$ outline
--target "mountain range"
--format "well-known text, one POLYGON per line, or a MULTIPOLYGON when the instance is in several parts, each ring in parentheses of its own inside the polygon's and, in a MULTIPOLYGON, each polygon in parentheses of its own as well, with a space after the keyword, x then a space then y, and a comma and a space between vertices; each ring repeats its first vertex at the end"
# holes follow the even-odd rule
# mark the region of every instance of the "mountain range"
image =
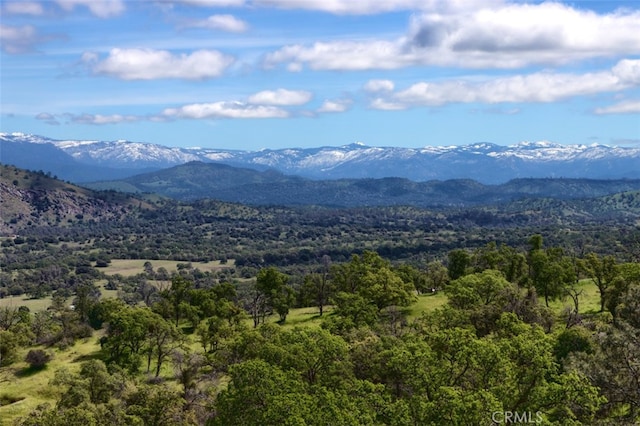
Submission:
POLYGON ((455 179, 472 179, 484 184, 500 184, 516 178, 575 178, 608 179, 640 178, 640 148, 600 145, 563 145, 546 141, 534 142, 521 142, 507 147, 490 143, 478 143, 461 146, 429 146, 422 148, 372 147, 357 143, 336 147, 269 149, 250 151, 203 148, 183 148, 127 141, 60 140, 24 133, 0 133, 0 162, 32 170, 42 170, 76 183, 121 179, 144 173, 192 162, 214 163, 263 171, 271 169, 287 175, 295 175, 309 179, 405 178, 415 182, 455 179))
POLYGON ((214 163, 190 162, 185 164, 119 180, 88 183, 83 185, 96 190, 113 190, 132 193, 152 193, 183 201, 192 201, 198 199, 211 199, 255 205, 317 205, 333 207, 346 207, 408 205, 422 207, 466 207, 506 203, 522 199, 538 199, 542 198, 563 199, 593 198, 618 193, 640 191, 640 179, 597 180, 591 179, 543 178, 514 179, 502 184, 485 184, 469 179, 432 180, 424 182, 415 182, 405 178, 388 178, 334 179, 316 180, 284 174, 273 170, 260 171, 214 163))
MULTIPOLYGON (((281 221, 300 214, 310 221, 360 220, 380 220, 381 216, 391 224, 404 215, 426 215, 456 226, 540 226, 564 224, 637 224, 640 217, 640 189, 640 180, 532 179, 517 179, 501 185, 485 185, 469 180, 436 181, 417 183, 399 178, 315 181, 271 171, 262 172, 222 165, 193 162, 172 168, 132 178, 125 183, 131 187, 149 185, 157 190, 187 200, 200 191, 215 195, 217 205, 224 206, 224 213, 207 215, 206 221, 225 220, 235 210, 242 218, 248 210, 267 212, 265 217, 279 216, 281 221), (256 205, 249 208, 245 204, 224 202, 220 199, 246 201, 256 205), (415 209, 409 205, 439 207, 434 209, 415 209), (330 206, 355 207, 351 209, 331 209, 330 206), (279 206, 264 206, 271 201, 279 206)), ((167 206, 180 206, 181 211, 200 214, 203 207, 212 204, 207 200, 176 204, 169 200, 153 195, 130 195, 115 191, 97 191, 64 182, 45 173, 28 171, 11 166, 0 165, 0 236, 22 235, 26 232, 45 232, 55 240, 63 228, 89 227, 103 230, 122 222, 129 226, 140 218, 154 218, 167 206)), ((420 226, 421 220, 404 226, 420 226)))

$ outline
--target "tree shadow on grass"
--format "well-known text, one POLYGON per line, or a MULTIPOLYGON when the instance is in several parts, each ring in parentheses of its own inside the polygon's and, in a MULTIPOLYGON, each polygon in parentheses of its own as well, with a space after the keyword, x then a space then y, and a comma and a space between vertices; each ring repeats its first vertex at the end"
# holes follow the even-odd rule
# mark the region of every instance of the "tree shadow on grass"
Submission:
POLYGON ((6 406, 23 400, 26 398, 24 397, 19 397, 7 394, 0 394, 0 407, 6 406))
POLYGON ((104 361, 104 359, 101 353, 97 352, 89 354, 85 354, 78 356, 72 360, 73 363, 84 362, 84 361, 95 360, 100 360, 104 361))
POLYGON ((46 364, 45 366, 32 366, 26 367, 15 372, 15 376, 18 378, 23 378, 30 377, 39 373, 47 369, 47 368, 46 364))

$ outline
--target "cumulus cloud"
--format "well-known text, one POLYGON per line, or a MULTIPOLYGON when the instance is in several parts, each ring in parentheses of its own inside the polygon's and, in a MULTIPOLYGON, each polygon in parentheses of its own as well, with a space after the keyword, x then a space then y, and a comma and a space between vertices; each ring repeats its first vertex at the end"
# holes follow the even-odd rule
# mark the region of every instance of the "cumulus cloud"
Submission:
POLYGON ((487 5, 499 4, 503 2, 502 0, 356 0, 254 0, 253 4, 266 7, 274 7, 284 9, 299 9, 319 11, 335 14, 344 15, 367 15, 404 10, 454 10, 476 8, 487 5))
POLYGON ((73 11, 78 6, 82 6, 87 7, 92 14, 100 18, 109 18, 121 14, 125 9, 125 4, 123 0, 55 0, 58 5, 63 9, 67 11, 73 11))
POLYGON ((322 113, 332 113, 343 112, 347 110, 351 104, 351 100, 342 99, 338 100, 325 100, 317 111, 317 112, 322 113))
POLYGON ((437 52, 429 63, 458 64, 473 67, 520 67, 531 63, 548 64, 564 63, 579 59, 614 56, 640 52, 640 39, 635 34, 640 26, 640 12, 623 11, 607 14, 598 14, 592 11, 580 10, 558 3, 545 2, 540 4, 511 4, 493 8, 483 8, 468 14, 447 15, 443 14, 425 14, 413 20, 408 39, 407 47, 413 50, 416 55, 424 59, 424 54, 437 52))
POLYGON ((182 3, 195 6, 206 7, 236 7, 245 5, 245 0, 169 0, 175 2, 182 3))
POLYGON ((611 105, 612 106, 598 108, 594 110, 594 113, 599 115, 612 114, 640 114, 640 100, 630 100, 611 105))
POLYGON ((94 53, 86 52, 83 56, 83 60, 95 74, 101 74, 125 80, 181 79, 198 80, 218 77, 235 61, 232 57, 215 50, 199 50, 189 54, 179 54, 175 55, 168 51, 148 49, 123 49, 115 48, 110 51, 108 57, 100 61, 94 53))
POLYGON ((370 107, 374 109, 391 111, 398 110, 403 110, 409 107, 403 104, 388 99, 376 98, 371 101, 370 107))
POLYGON ((275 105, 283 106, 292 105, 301 105, 309 102, 312 98, 312 93, 307 91, 298 91, 283 89, 278 89, 273 91, 261 91, 249 97, 248 102, 252 104, 275 105))
POLYGON ((370 80, 364 85, 364 90, 368 92, 385 92, 392 91, 395 87, 393 82, 389 80, 383 80, 373 79, 375 80, 370 80))
POLYGON ((37 34, 36 30, 32 25, 16 26, 0 25, 0 40, 2 50, 6 53, 13 54, 24 53, 33 50, 34 46, 43 39, 37 34))
POLYGON ((632 60, 626 59, 620 61, 613 67, 612 72, 619 78, 623 81, 629 84, 636 85, 640 85, 640 60, 632 60))
POLYGON ((249 27, 246 22, 238 19, 231 15, 225 14, 220 15, 214 15, 210 16, 206 19, 202 20, 188 22, 182 25, 182 27, 197 28, 204 28, 229 32, 241 33, 246 31, 249 27))
MULTIPOLYGON (((470 68, 515 68, 533 65, 555 65, 583 59, 640 54, 640 38, 636 34, 640 25, 640 11, 622 10, 607 14, 573 8, 559 3, 528 4, 524 3, 505 4, 494 2, 477 8, 445 7, 435 1, 429 2, 434 9, 414 16, 406 36, 391 40, 317 42, 310 45, 299 44, 286 46, 267 55, 265 59, 265 66, 270 68, 285 63, 287 68, 299 69, 305 66, 317 70, 349 70, 392 69, 420 65, 451 66, 470 68)), ((271 0, 274 3, 295 5, 302 1, 271 0)))
POLYGON ((286 118, 290 114, 285 110, 275 106, 255 105, 248 104, 241 102, 226 102, 189 104, 178 108, 170 108, 166 109, 162 112, 162 116, 169 118, 198 119, 233 118, 241 118, 245 119, 258 118, 286 118))
POLYGON ((288 69, 297 71, 301 70, 305 64, 313 70, 344 70, 397 69, 417 63, 415 57, 411 52, 403 52, 400 44, 396 42, 382 41, 357 42, 352 41, 318 42, 311 46, 295 45, 286 46, 265 56, 264 64, 266 68, 276 67, 280 63, 288 63, 288 69))
POLYGON ((24 1, 20 2, 9 2, 4 5, 4 12, 8 14, 20 14, 25 15, 40 16, 44 14, 44 9, 40 3, 29 1, 24 1))
POLYGON ((518 75, 483 81, 450 80, 435 83, 427 82, 418 82, 403 90, 390 93, 372 100, 370 107, 378 109, 402 109, 417 106, 438 106, 451 103, 484 103, 491 104, 502 103, 551 102, 573 97, 620 91, 640 85, 640 60, 624 60, 619 62, 611 70, 592 73, 578 74, 542 72, 525 75, 518 75))

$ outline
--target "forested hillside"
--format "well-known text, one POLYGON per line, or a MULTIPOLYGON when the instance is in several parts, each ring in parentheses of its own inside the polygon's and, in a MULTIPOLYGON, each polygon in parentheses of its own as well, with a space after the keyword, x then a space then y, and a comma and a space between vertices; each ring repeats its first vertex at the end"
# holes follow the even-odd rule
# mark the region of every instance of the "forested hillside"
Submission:
POLYGON ((640 190, 640 179, 601 180, 589 179, 515 179, 500 185, 487 185, 471 179, 437 180, 417 182, 402 178, 318 180, 307 179, 297 176, 289 176, 273 170, 261 171, 213 163, 191 162, 183 165, 135 176, 119 181, 105 181, 86 184, 90 188, 101 190, 115 190, 133 193, 154 193, 177 200, 188 201, 211 198, 225 201, 246 203, 254 205, 285 205, 289 206, 314 205, 333 207, 350 207, 408 205, 419 207, 464 207, 499 204, 527 198, 543 198, 566 199, 592 198, 624 192, 640 190))
POLYGON ((115 193, 94 193, 43 175, 5 167, 2 222, 8 231, 0 239, 0 417, 2 425, 278 425, 444 425, 523 423, 566 425, 633 424, 640 422, 640 318, 640 230, 637 191, 583 199, 530 199, 474 208, 423 209, 409 206, 352 208, 253 206, 210 200, 184 203, 157 198, 153 203, 115 193), (85 209, 78 213, 55 220, 55 213, 65 205, 85 209), (35 209, 33 199, 53 200, 47 208, 35 209))

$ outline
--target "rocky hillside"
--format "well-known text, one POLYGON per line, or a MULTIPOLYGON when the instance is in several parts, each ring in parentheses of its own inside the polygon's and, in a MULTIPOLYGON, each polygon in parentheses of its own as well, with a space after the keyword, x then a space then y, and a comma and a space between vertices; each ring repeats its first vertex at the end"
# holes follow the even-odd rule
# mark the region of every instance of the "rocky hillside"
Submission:
POLYGON ((111 191, 98 192, 66 183, 42 172, 30 172, 12 166, 0 165, 0 235, 7 236, 19 234, 22 228, 37 226, 62 226, 80 222, 89 223, 122 218, 139 210, 153 208, 152 204, 144 200, 111 191))

